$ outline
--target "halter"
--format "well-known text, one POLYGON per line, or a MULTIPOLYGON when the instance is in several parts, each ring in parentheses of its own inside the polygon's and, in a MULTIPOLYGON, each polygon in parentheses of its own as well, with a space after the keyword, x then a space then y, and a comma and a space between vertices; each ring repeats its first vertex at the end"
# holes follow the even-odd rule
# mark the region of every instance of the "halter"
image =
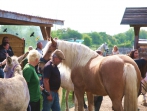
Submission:
MULTIPOLYGON (((7 71, 6 76, 6 78, 11 78, 14 73, 14 69, 20 64, 15 64, 17 65, 13 65, 15 66, 13 67, 9 70, 9 67, 8 69, 9 71, 7 71)), ((8 66, 7 65, 7 67, 8 67, 8 66)))
POLYGON ((142 89, 141 92, 144 96, 146 94, 147 90, 146 86, 147 82, 143 79, 141 82, 142 89))

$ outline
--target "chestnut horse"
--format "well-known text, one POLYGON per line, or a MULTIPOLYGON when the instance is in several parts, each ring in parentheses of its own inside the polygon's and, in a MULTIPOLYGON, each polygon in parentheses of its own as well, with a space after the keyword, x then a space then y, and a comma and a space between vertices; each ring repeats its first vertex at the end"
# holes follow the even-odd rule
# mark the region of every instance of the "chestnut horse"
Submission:
POLYGON ((48 60, 52 53, 54 51, 58 48, 60 50, 65 54, 66 59, 64 60, 63 60, 62 64, 69 69, 70 69, 72 82, 73 81, 75 94, 78 100, 78 111, 83 111, 83 100, 84 92, 88 92, 88 107, 89 111, 93 110, 93 94, 104 96, 108 95, 112 101, 113 107, 115 111, 123 111, 122 103, 122 99, 124 96, 124 110, 127 111, 137 111, 137 95, 139 91, 141 78, 140 70, 138 68, 137 64, 129 57, 125 55, 116 55, 104 57, 98 55, 97 53, 86 46, 81 44, 64 41, 59 40, 55 41, 51 38, 51 41, 45 46, 44 50, 43 59, 48 60))

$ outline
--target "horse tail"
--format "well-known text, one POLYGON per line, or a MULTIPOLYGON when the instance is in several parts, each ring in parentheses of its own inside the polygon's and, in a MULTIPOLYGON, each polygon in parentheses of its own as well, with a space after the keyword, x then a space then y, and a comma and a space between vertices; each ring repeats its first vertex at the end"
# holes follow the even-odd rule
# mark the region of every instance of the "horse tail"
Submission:
POLYGON ((125 85, 125 90, 124 94, 125 92, 124 103, 124 111, 137 111, 137 96, 138 92, 137 89, 138 91, 137 86, 137 81, 138 83, 137 78, 137 74, 135 69, 133 65, 131 64, 125 63, 124 68, 125 85))

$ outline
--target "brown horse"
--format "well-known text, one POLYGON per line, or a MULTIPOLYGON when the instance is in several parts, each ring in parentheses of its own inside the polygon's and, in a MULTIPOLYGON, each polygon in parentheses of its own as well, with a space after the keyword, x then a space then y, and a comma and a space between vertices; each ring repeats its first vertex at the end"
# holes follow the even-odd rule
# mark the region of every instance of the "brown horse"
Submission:
POLYGON ((139 71, 138 67, 134 61, 130 57, 123 55, 118 55, 103 57, 98 55, 97 53, 86 46, 81 44, 68 42, 59 40, 55 41, 51 38, 51 41, 49 42, 48 43, 44 49, 44 53, 43 58, 46 60, 48 60, 54 50, 58 49, 62 50, 66 57, 66 60, 65 60, 61 63, 70 70, 71 74, 71 78, 74 85, 74 89, 76 96, 78 100, 78 111, 83 111, 83 100, 84 92, 88 92, 88 107, 89 111, 93 111, 93 99, 92 94, 101 95, 103 96, 108 95, 112 101, 113 107, 115 111, 123 111, 122 102, 122 98, 125 97, 124 100, 124 110, 127 111, 137 111, 137 95, 139 91, 141 78, 140 69, 139 71))

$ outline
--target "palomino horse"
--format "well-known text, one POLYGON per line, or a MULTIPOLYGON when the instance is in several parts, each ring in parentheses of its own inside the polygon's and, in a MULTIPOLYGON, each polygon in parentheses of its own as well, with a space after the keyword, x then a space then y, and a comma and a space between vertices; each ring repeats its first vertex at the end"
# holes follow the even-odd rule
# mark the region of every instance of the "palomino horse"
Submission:
POLYGON ((10 74, 11 73, 13 73, 12 76, 12 78, 8 78, 0 79, 0 111, 27 111, 27 109, 29 102, 30 99, 28 87, 26 82, 22 74, 22 70, 20 65, 18 61, 21 59, 19 57, 19 59, 15 56, 11 57, 7 57, 6 61, 6 65, 4 69, 5 74, 9 73, 9 70, 11 70, 10 74))
POLYGON ((123 111, 122 103, 122 99, 124 95, 124 110, 127 111, 137 111, 137 95, 139 91, 140 86, 141 76, 140 71, 136 63, 129 57, 125 55, 116 55, 104 57, 98 55, 97 53, 86 46, 81 44, 68 42, 59 40, 55 41, 51 38, 51 40, 46 46, 44 50, 44 54, 43 57, 46 61, 51 56, 52 52, 56 50, 57 48, 62 51, 65 55, 67 59, 63 61, 63 66, 69 68, 69 69, 71 73, 71 78, 74 85, 74 88, 75 94, 78 100, 78 111, 83 111, 83 101, 84 91, 89 92, 88 97, 88 107, 89 111, 92 111, 93 105, 93 94, 105 96, 105 95, 109 95, 110 98, 112 102, 114 110, 117 111, 123 111))

